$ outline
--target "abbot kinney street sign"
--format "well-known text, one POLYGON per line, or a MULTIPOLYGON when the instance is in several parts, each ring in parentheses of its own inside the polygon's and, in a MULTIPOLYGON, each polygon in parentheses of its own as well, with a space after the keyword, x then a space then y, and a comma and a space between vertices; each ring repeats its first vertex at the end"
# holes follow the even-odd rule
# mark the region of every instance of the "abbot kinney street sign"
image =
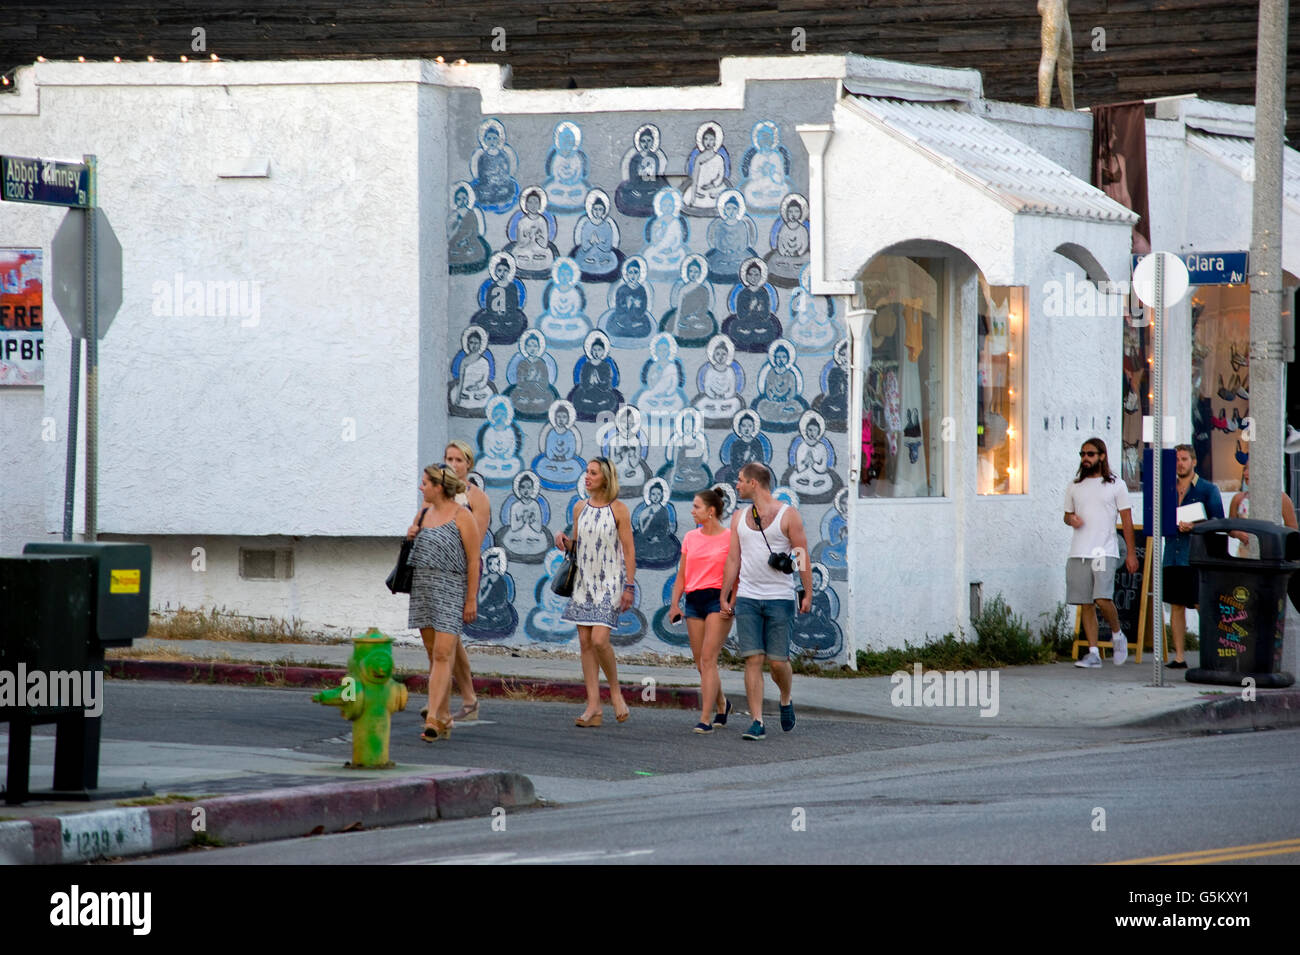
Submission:
POLYGON ((85 209, 90 207, 90 171, 88 165, 35 158, 0 156, 0 195, 5 200, 85 209))

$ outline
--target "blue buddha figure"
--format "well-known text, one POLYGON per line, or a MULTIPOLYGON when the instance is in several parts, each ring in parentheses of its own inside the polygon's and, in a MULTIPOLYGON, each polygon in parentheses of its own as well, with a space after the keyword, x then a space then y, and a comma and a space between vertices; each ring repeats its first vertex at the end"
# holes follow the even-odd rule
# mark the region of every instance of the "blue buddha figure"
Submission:
POLYGON ((712 473, 706 463, 709 451, 707 437, 700 427, 700 414, 694 409, 686 409, 678 415, 665 449, 667 461, 658 474, 668 482, 671 500, 690 501, 699 491, 709 488, 713 480, 712 473))
POLYGON ((486 211, 499 214, 506 212, 514 205, 519 194, 519 186, 515 178, 518 162, 515 152, 507 143, 504 125, 498 119, 487 119, 479 126, 478 135, 479 146, 470 157, 469 166, 473 178, 470 184, 475 193, 479 206, 486 211))
POLYGON ((558 376, 558 370, 554 359, 547 351, 547 342, 541 331, 533 329, 524 333, 507 367, 506 374, 507 387, 504 392, 512 401, 517 419, 523 421, 541 421, 547 419, 549 408, 560 397, 554 386, 558 376))
POLYGON ((641 601, 641 591, 640 582, 636 581, 633 586, 633 599, 632 606, 620 614, 616 623, 610 634, 610 644, 616 647, 625 647, 633 645, 643 637, 646 631, 647 623, 643 613, 638 609, 641 601))
POLYGON ((589 169, 588 158, 580 147, 582 138, 581 128, 571 121, 563 121, 556 124, 553 133, 553 146, 546 159, 545 168, 546 178, 541 185, 548 195, 550 208, 555 212, 568 213, 580 211, 590 188, 587 178, 589 169))
POLYGON ((842 480, 836 470, 836 457, 832 446, 825 436, 825 422, 816 411, 807 411, 799 422, 799 436, 791 441, 787 458, 789 467, 782 478, 782 483, 793 489, 804 504, 818 504, 831 502, 842 486, 842 480))
MULTIPOLYGON (((773 488, 772 495, 774 499, 789 506, 792 510, 798 510, 802 504, 799 495, 787 486, 781 485, 773 488)), ((801 549, 796 548, 794 552, 797 560, 801 549)))
POLYGON ((718 199, 719 218, 709 224, 707 239, 709 247, 706 257, 709 266, 708 277, 711 282, 722 284, 733 284, 744 260, 758 256, 753 246, 757 236, 757 228, 746 210, 745 200, 739 191, 732 189, 724 192, 718 199))
POLYGON ((545 335, 548 342, 558 346, 575 346, 583 342, 593 329, 585 311, 587 301, 585 292, 578 283, 579 268, 572 258, 558 259, 552 269, 552 276, 543 293, 542 302, 543 311, 537 322, 538 329, 545 335))
POLYGON ((686 166, 686 173, 689 180, 684 189, 683 211, 688 215, 699 216, 713 216, 717 214, 717 205, 720 195, 731 187, 730 175, 731 171, 730 157, 723 143, 722 127, 717 122, 705 122, 698 127, 696 135, 696 147, 689 155, 686 166))
POLYGON ((761 433, 759 416, 751 408, 737 413, 733 420, 732 433, 723 442, 720 449, 720 457, 724 466, 715 473, 715 480, 735 486, 741 467, 748 463, 757 462, 768 466, 772 458, 772 446, 767 436, 761 433))
POLYGON ((563 531, 567 536, 573 537, 573 515, 578 503, 585 503, 589 501, 589 495, 585 486, 585 482, 579 482, 574 492, 570 497, 565 510, 565 524, 563 531))
POLYGON ((471 318, 471 323, 486 329, 491 344, 516 344, 529 322, 523 310, 526 300, 525 286, 516 276, 516 267, 513 257, 507 252, 499 252, 492 256, 489 265, 490 278, 480 284, 477 300, 480 307, 471 318))
POLYGON ((635 563, 638 568, 651 569, 663 569, 675 566, 679 561, 681 554, 681 544, 675 533, 677 527, 675 511, 669 500, 667 482, 662 478, 656 477, 647 481, 642 497, 644 501, 635 508, 631 516, 635 553, 635 563))
POLYGON ((549 409, 549 423, 543 430, 539 440, 542 451, 533 461, 531 466, 540 478, 542 486, 549 490, 573 490, 586 470, 587 462, 578 456, 582 445, 581 437, 574 426, 574 406, 567 401, 558 401, 549 409))
POLYGON ((492 547, 483 553, 483 571, 480 577, 477 598, 477 614, 475 622, 463 625, 465 634, 474 639, 494 641, 505 640, 513 636, 518 626, 519 616, 513 605, 516 593, 515 582, 508 572, 508 564, 506 552, 501 547, 492 547))
POLYGON ((681 198, 679 192, 667 186, 654 197, 655 218, 646 224, 645 233, 646 244, 641 254, 646 261, 649 274, 657 278, 674 279, 678 277, 683 261, 689 251, 688 245, 689 231, 685 221, 681 217, 681 198))
POLYGON ((651 429, 666 429, 666 425, 687 405, 688 399, 684 389, 685 373, 681 362, 677 357, 677 344, 667 332, 659 332, 649 343, 650 358, 642 365, 640 380, 643 386, 633 397, 632 404, 642 413, 651 429))
POLYGON ((545 191, 534 185, 523 190, 520 196, 519 209, 507 224, 507 237, 511 240, 504 249, 514 257, 519 275, 523 279, 544 280, 550 276, 552 267, 559 254, 554 242, 558 228, 554 215, 547 211, 547 199, 545 191))
POLYGON ((585 215, 577 222, 574 232, 574 246, 569 256, 578 264, 583 281, 599 283, 613 282, 618 276, 625 256, 619 249, 620 235, 617 225, 609 216, 609 197, 602 189, 592 189, 585 198, 585 215))
POLYGON ((811 653, 816 661, 823 662, 833 660, 843 652, 843 632, 837 621, 840 609, 840 603, 837 595, 828 585, 828 572, 824 566, 815 563, 809 568, 813 586, 810 614, 796 614, 792 620, 791 647, 803 653, 811 653))
POLYGON ((525 634, 534 641, 550 643, 567 643, 577 637, 576 625, 563 619, 563 614, 569 603, 570 598, 556 595, 551 589, 551 580, 565 562, 565 552, 555 549, 545 555, 543 565, 545 574, 534 587, 534 606, 525 619, 525 634))
POLYGON ((481 271, 487 266, 491 251, 485 238, 486 226, 482 211, 476 207, 476 197, 469 183, 462 180, 452 186, 452 208, 447 219, 448 249, 448 266, 450 274, 471 274, 481 271))
POLYGON ((599 328, 606 332, 614 344, 620 347, 637 348, 656 330, 650 314, 651 300, 651 290, 648 282, 643 281, 645 273, 645 262, 640 256, 632 256, 625 261, 622 267, 622 280, 612 288, 609 298, 610 308, 600 317, 599 328))
POLYGON ((799 285, 791 294, 789 307, 790 321, 786 335, 797 347, 802 356, 829 354, 844 334, 835 316, 833 299, 811 294, 811 267, 806 265, 800 273, 799 285))
POLYGON ((660 131, 654 124, 645 124, 637 129, 633 137, 633 146, 625 153, 622 163, 622 181, 615 192, 615 203, 620 212, 629 217, 645 218, 653 214, 653 199, 661 189, 670 186, 667 176, 668 168, 668 158, 660 148, 660 131))
POLYGON ((601 426, 597 435, 604 456, 610 460, 619 482, 619 498, 639 498, 646 482, 651 476, 651 470, 646 461, 649 445, 648 434, 641 428, 641 415, 636 407, 625 405, 618 409, 611 420, 601 426))
POLYGON ((843 337, 836 346, 833 359, 824 366, 820 375, 821 393, 812 401, 812 408, 824 418, 828 431, 847 432, 848 405, 849 355, 849 340, 843 337))
POLYGON ((484 329, 476 325, 470 325, 461 335, 462 348, 453 359, 451 367, 452 380, 448 393, 448 413, 455 416, 485 418, 485 407, 488 401, 497 391, 494 381, 495 375, 495 361, 491 351, 486 347, 488 335, 484 329))
POLYGON ((513 492, 502 504, 499 514, 501 525, 495 533, 496 544, 503 548, 511 561, 528 564, 542 563, 546 553, 554 544, 554 538, 549 528, 550 510, 548 501, 538 493, 538 475, 531 471, 524 471, 515 476, 512 483, 513 492))
POLYGON ((659 609, 655 611, 652 620, 652 628, 655 635, 663 642, 675 648, 681 649, 689 646, 689 637, 684 616, 675 623, 669 619, 671 597, 677 574, 673 572, 668 578, 663 587, 659 609))
POLYGON ((779 127, 773 122, 764 120, 754 124, 751 133, 751 146, 743 155, 740 166, 741 180, 740 188, 749 207, 759 212, 777 212, 783 196, 795 191, 795 185, 790 178, 791 164, 789 152, 780 142, 779 127))
POLYGON ((773 225, 770 236, 771 250, 766 257, 771 283, 782 287, 791 288, 798 286, 801 272, 809 264, 810 236, 806 215, 809 207, 806 198, 797 194, 789 194, 781 202, 780 217, 773 225))
POLYGON ((617 366, 609 355, 609 338, 602 332, 597 330, 589 333, 584 342, 584 356, 578 359, 573 371, 574 387, 566 398, 572 403, 579 421, 594 422, 602 412, 614 413, 625 400, 617 389, 619 374, 617 366))
POLYGON ((664 315, 659 324, 659 329, 672 335, 682 347, 703 346, 717 331, 717 321, 712 311, 714 294, 712 286, 707 282, 707 263, 704 257, 697 253, 684 258, 679 274, 680 278, 674 284, 670 298, 671 307, 664 315))
POLYGON ((759 395, 752 408, 759 414, 764 432, 793 432, 799 426, 800 418, 808 408, 807 401, 802 397, 803 377, 796 363, 796 357, 793 345, 787 339, 777 339, 768 347, 768 359, 761 368, 757 380, 759 395))
POLYGON ((847 522, 848 488, 842 488, 836 494, 833 507, 827 510, 820 523, 820 532, 821 540, 812 550, 812 560, 825 566, 831 578, 840 581, 847 580, 848 521, 847 522))
POLYGON ((709 340, 706 350, 709 359, 699 367, 696 382, 698 392, 692 400, 692 405, 701 412, 705 427, 730 427, 737 412, 745 407, 745 401, 741 396, 745 382, 743 370, 734 357, 735 351, 731 342, 725 335, 718 335, 709 340))
POLYGON ((767 282, 767 267, 758 257, 745 260, 740 272, 741 282, 732 289, 728 302, 731 313, 723 323, 722 332, 728 336, 740 352, 766 352, 773 341, 782 335, 782 326, 774 311, 778 303, 777 291, 767 282))
POLYGON ((476 438, 479 448, 477 468, 487 486, 510 485, 517 474, 524 470, 524 465, 519 453, 523 443, 523 435, 518 425, 513 422, 514 411, 509 398, 497 394, 488 400, 485 408, 487 421, 479 430, 476 438))

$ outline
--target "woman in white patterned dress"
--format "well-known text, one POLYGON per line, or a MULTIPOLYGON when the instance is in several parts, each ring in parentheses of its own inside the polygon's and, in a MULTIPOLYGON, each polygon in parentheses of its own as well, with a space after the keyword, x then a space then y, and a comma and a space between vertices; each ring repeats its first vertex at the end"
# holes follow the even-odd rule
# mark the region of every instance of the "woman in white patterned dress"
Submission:
MULTIPOLYGON (((583 714, 574 720, 577 727, 601 726, 602 712, 599 684, 600 668, 605 672, 617 722, 628 720, 630 711, 619 686, 615 656, 610 641, 610 633, 622 613, 631 607, 634 594, 635 561, 632 528, 628 508, 618 497, 618 481, 608 458, 596 457, 589 461, 585 476, 588 500, 575 505, 574 524, 577 553, 577 571, 573 594, 562 618, 577 624, 587 702, 583 714)), ((572 540, 562 533, 557 536, 557 546, 567 550, 572 540)))

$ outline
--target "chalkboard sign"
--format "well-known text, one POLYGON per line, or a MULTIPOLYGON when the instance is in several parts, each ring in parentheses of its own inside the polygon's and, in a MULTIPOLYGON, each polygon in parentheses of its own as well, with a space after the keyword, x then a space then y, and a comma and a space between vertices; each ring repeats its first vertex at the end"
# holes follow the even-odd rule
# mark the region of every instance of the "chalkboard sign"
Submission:
MULTIPOLYGON (((1146 552, 1147 538, 1142 530, 1135 528, 1134 535, 1138 570, 1130 574, 1122 560, 1115 572, 1113 599, 1123 632, 1132 640, 1136 640, 1141 631, 1139 626, 1146 571, 1146 552)), ((1104 641, 1110 639, 1110 629, 1099 613, 1099 639, 1104 641)), ((1121 550, 1124 547, 1121 531, 1121 550)))

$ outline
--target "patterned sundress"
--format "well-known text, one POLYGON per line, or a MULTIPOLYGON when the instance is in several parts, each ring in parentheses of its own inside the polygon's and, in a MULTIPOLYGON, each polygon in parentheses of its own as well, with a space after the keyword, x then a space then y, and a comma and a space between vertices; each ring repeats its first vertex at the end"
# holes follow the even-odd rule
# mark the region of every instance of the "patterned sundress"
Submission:
POLYGON ((464 547, 456 521, 452 519, 440 525, 420 529, 413 542, 407 563, 414 568, 408 615, 408 628, 431 628, 440 632, 461 635, 467 588, 467 573, 464 547))
POLYGON ((597 508, 588 503, 579 514, 576 530, 578 546, 576 579, 573 594, 561 618, 579 625, 614 627, 620 615, 620 604, 625 583, 625 560, 611 504, 597 508))

